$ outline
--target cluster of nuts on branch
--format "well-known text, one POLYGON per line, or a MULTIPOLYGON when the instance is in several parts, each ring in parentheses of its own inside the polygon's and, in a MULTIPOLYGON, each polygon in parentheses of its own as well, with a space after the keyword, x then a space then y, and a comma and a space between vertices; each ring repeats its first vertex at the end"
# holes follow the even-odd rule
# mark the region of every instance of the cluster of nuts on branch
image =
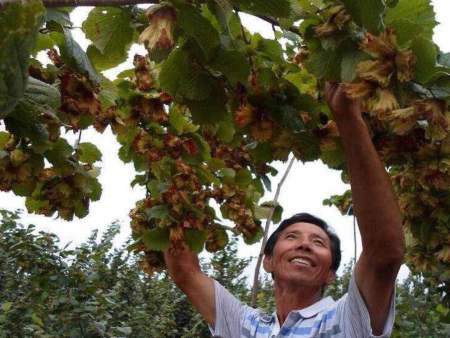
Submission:
POLYGON ((388 28, 377 37, 367 32, 359 47, 374 58, 373 59, 360 62, 357 67, 357 77, 355 81, 346 85, 345 90, 346 94, 351 98, 356 99, 361 99, 365 104, 365 110, 377 115, 381 119, 386 118, 391 112, 400 108, 399 104, 396 98, 389 88, 394 80, 401 82, 406 82, 412 80, 414 76, 414 66, 416 61, 413 51, 406 49, 400 49, 397 44, 395 33, 393 29, 388 28))
POLYGON ((38 182, 42 184, 39 194, 39 200, 44 201, 36 212, 48 216, 52 216, 57 210, 59 217, 67 220, 72 220, 73 216, 84 217, 87 213, 89 207, 90 199, 98 199, 99 196, 94 198, 97 193, 92 193, 92 180, 95 179, 88 174, 93 167, 87 164, 83 166, 83 172, 69 172, 63 175, 53 168, 44 169, 38 176, 38 182))
MULTIPOLYGON (((251 162, 250 154, 241 146, 231 146, 219 140, 209 128, 179 134, 170 124, 166 104, 172 103, 172 98, 155 87, 151 66, 147 58, 138 55, 134 57, 135 73, 133 84, 137 93, 128 101, 131 108, 126 116, 120 117, 121 123, 112 123, 113 130, 118 134, 126 133, 126 126, 131 125, 137 131, 130 142, 130 149, 146 161, 148 166, 147 181, 157 181, 162 187, 158 193, 151 189, 146 199, 140 201, 130 213, 132 230, 135 238, 140 238, 145 232, 155 229, 166 229, 171 248, 177 248, 184 245, 186 233, 189 229, 209 232, 206 242, 208 249, 217 250, 227 244, 222 233, 215 222, 215 213, 210 204, 210 200, 215 199, 221 206, 225 217, 237 223, 236 230, 244 234, 245 238, 253 238, 261 229, 255 221, 245 191, 232 182, 213 183, 218 177, 216 172, 198 162, 206 150, 202 148, 201 142, 206 142, 210 151, 209 156, 222 162, 224 167, 237 172, 248 167, 251 162), (164 215, 160 217, 152 217, 152 210, 164 210, 164 215), (211 181, 199 177, 204 174, 209 177, 217 177, 211 181), (155 170, 165 172, 160 175, 155 173, 155 170), (191 163, 188 158, 196 159, 191 163)), ((144 252, 145 257, 142 266, 147 272, 155 271, 164 266, 161 253, 148 248, 142 241, 138 241, 136 249, 144 252)), ((189 116, 185 114, 184 119, 189 120, 189 116)), ((182 115, 184 109, 179 109, 182 115)))
POLYGON ((450 199, 441 198, 445 196, 450 197, 448 189, 450 185, 450 164, 441 163, 437 160, 423 162, 420 166, 414 167, 406 165, 397 167, 392 174, 393 185, 399 196, 399 206, 402 211, 404 227, 408 234, 409 246, 408 259, 413 262, 416 269, 430 271, 438 271, 439 264, 450 265, 450 250, 449 233, 447 224, 450 199), (428 240, 424 243, 416 239, 427 236, 428 240), (425 218, 428 222, 422 223, 425 218))
POLYGON ((83 217, 87 212, 89 201, 94 195, 98 196, 100 192, 92 192, 93 185, 97 184, 93 176, 88 173, 93 167, 88 164, 79 167, 73 166, 44 168, 44 159, 42 155, 36 153, 29 147, 19 145, 13 135, 3 132, 2 139, 0 162, 0 191, 7 191, 13 190, 20 195, 27 196, 27 206, 30 211, 48 216, 58 212, 59 216, 66 220, 72 219, 74 214, 83 217))
POLYGON ((56 50, 53 49, 48 52, 49 57, 58 69, 58 74, 61 97, 61 105, 59 109, 59 114, 66 127, 76 131, 85 128, 92 123, 97 131, 103 132, 108 125, 115 119, 115 107, 110 107, 106 109, 102 109, 100 101, 98 97, 99 86, 94 84, 84 75, 74 71, 73 69, 64 64, 56 50))
POLYGON ((43 169, 43 160, 40 161, 32 158, 34 154, 17 146, 17 142, 14 136, 8 133, 2 133, 3 138, 0 153, 0 191, 9 191, 19 186, 27 186, 34 187, 36 183, 34 179, 37 174, 43 169))

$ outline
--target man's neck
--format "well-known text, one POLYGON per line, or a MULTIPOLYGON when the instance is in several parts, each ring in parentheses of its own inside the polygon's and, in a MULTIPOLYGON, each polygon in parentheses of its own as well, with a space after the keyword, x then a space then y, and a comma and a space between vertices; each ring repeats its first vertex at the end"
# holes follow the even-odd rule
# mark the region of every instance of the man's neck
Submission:
POLYGON ((291 285, 284 283, 274 282, 274 292, 276 307, 276 311, 280 325, 282 326, 288 315, 293 310, 300 310, 306 308, 320 300, 322 297, 320 288, 314 287, 306 287, 295 285, 291 285))

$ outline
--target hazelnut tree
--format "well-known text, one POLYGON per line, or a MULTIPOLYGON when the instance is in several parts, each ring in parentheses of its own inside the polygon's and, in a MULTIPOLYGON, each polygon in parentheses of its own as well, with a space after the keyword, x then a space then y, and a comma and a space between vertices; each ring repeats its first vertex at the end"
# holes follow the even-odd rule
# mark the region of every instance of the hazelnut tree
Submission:
MULTIPOLYGON (((130 213, 134 242, 132 249, 146 253, 142 267, 149 272, 163 268, 162 250, 185 243, 194 250, 218 251, 227 244, 229 227, 224 226, 222 219, 230 219, 236 226, 231 230, 242 235, 247 243, 259 241, 262 235, 261 220, 271 215, 274 204, 259 205, 259 199, 270 186, 269 176, 276 172, 270 163, 276 160, 286 161, 290 155, 304 162, 319 159, 331 168, 342 171, 342 180, 348 182, 342 147, 336 125, 322 95, 325 81, 343 81, 347 95, 364 103, 364 115, 376 148, 392 179, 403 215, 407 244, 407 262, 410 268, 430 275, 438 285, 448 288, 450 279, 450 116, 448 105, 450 92, 450 56, 441 52, 432 39, 435 16, 430 0, 175 0, 168 1, 109 0, 32 0, 2 2, 0 9, 0 115, 4 129, 0 134, 0 189, 24 197, 28 212, 70 219, 87 216, 90 202, 100 199, 101 187, 97 179, 101 154, 94 144, 80 140, 74 145, 69 144, 63 135, 93 127, 101 133, 109 126, 121 145, 119 156, 122 161, 135 163, 136 175, 133 183, 144 186, 147 192, 130 213), (85 52, 71 35, 70 13, 74 5, 95 5, 81 27, 91 43, 85 52), (134 56, 134 67, 123 71, 112 82, 101 73, 124 62, 133 43, 145 44, 148 54, 134 56), (241 12, 253 15, 273 25, 274 39, 268 39, 250 32, 241 22, 241 12), (43 65, 36 57, 42 50, 48 54, 52 64, 43 65), (220 215, 210 206, 213 200, 220 206, 220 215), (137 3, 148 3, 146 10, 137 3)), ((351 205, 351 192, 323 201, 347 213, 351 205)))

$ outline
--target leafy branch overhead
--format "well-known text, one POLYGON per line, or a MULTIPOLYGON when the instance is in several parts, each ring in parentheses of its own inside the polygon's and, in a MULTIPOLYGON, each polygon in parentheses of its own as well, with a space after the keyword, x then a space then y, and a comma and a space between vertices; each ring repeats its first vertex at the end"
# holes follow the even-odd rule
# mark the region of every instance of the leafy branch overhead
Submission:
MULTIPOLYGON (((144 268, 150 272, 163 267, 161 250, 187 243, 192 249, 216 251, 224 247, 228 240, 224 218, 234 222, 233 232, 242 234, 247 243, 257 242, 262 236, 261 220, 266 217, 259 200, 266 190, 270 190, 270 176, 277 173, 269 164, 276 160, 286 161, 291 154, 303 162, 320 159, 332 169, 341 170, 343 179, 348 180, 339 133, 321 93, 325 81, 344 81, 347 94, 364 102, 364 116, 376 147, 392 178, 403 214, 408 248, 408 263, 413 270, 431 273, 437 283, 450 281, 450 246, 448 239, 450 228, 450 113, 448 108, 450 89, 450 57, 431 41, 436 16, 429 0, 369 1, 341 0, 245 0, 169 1, 138 8, 139 1, 85 1, 96 6, 80 27, 91 42, 85 52, 73 37, 69 6, 72 1, 31 1, 4 4, 0 13, 0 113, 5 129, 0 134, 0 189, 25 196, 28 211, 68 219, 87 216, 90 202, 100 198, 101 187, 97 179, 101 155, 96 146, 82 139, 74 147, 64 139, 64 132, 79 132, 93 126, 99 133, 110 127, 121 145, 118 156, 126 163, 133 162, 137 173, 133 183, 144 186, 148 192, 130 213, 134 244, 130 247, 146 254, 144 268), (267 38, 246 29, 241 13, 257 16, 272 25, 275 38, 267 38), (122 64, 129 56, 133 57, 133 68, 124 70, 112 82, 100 73, 122 64), (134 43, 145 45, 146 55, 129 55, 134 43), (52 62, 48 65, 42 64, 37 57, 38 52, 46 52, 52 62), (221 210, 210 207, 213 200, 221 210)), ((347 212, 351 206, 351 194, 326 200, 347 212)))

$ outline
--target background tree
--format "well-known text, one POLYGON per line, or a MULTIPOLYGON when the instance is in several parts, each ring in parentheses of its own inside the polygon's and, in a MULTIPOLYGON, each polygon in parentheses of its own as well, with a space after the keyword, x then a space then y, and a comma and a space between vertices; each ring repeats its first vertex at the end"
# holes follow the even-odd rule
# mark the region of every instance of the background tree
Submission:
MULTIPOLYGON (((150 277, 137 267, 138 255, 132 252, 127 253, 124 247, 113 248, 113 242, 118 232, 118 224, 111 224, 100 239, 95 230, 87 241, 74 249, 61 248, 55 235, 35 231, 33 226, 20 224, 20 213, 0 210, 1 217, 0 226, 0 331, 0 337, 127 337, 148 338, 211 337, 207 325, 192 307, 183 293, 179 291, 165 272, 150 277)), ((428 279, 417 275, 412 275, 397 285, 397 313, 393 337, 445 338, 450 332, 450 311, 442 303, 443 292, 433 288, 428 279)), ((236 256, 237 239, 233 237, 230 244, 225 250, 214 254, 202 264, 204 270, 219 281, 244 302, 250 302, 251 290, 248 277, 243 272, 250 262, 249 258, 241 259, 236 256)), ((270 314, 275 310, 271 278, 264 274, 257 296, 257 306, 270 314)), ((352 266, 347 264, 343 272, 327 290, 327 294, 337 299, 346 293, 352 266)))
MULTIPOLYGON (((450 58, 432 42, 433 29, 437 24, 430 0, 369 1, 337 0, 221 0, 169 1, 142 8, 133 0, 84 1, 85 4, 108 5, 93 8, 80 27, 91 42, 85 52, 73 37, 70 15, 74 2, 63 0, 5 1, 0 7, 0 115, 4 131, 0 131, 0 190, 23 196, 28 212, 71 219, 88 215, 90 203, 99 199, 102 190, 98 180, 100 153, 95 145, 83 139, 81 131, 92 127, 101 132, 110 127, 121 146, 119 157, 126 163, 133 163, 137 173, 133 183, 145 187, 146 193, 131 212, 134 250, 145 253, 143 267, 149 274, 164 268, 161 250, 185 243, 196 251, 224 249, 229 232, 222 219, 233 221, 233 232, 241 235, 247 243, 254 243, 262 237, 261 221, 267 217, 267 207, 259 204, 260 197, 270 188, 270 176, 276 172, 269 164, 276 160, 286 161, 290 155, 304 162, 320 159, 332 169, 341 170, 343 181, 348 181, 342 149, 335 123, 322 95, 324 81, 344 81, 347 95, 363 101, 364 115, 377 150, 388 169, 399 198, 407 241, 407 263, 414 272, 427 272, 436 287, 444 284, 447 290, 450 271, 449 221, 450 151, 450 58), (258 17, 273 26, 274 39, 268 39, 250 32, 241 22, 242 12, 258 17), (124 62, 133 43, 145 44, 147 55, 135 55, 133 67, 122 72, 114 79, 108 79, 101 73, 124 62), (76 144, 70 144, 65 137, 64 132, 78 133, 76 144), (46 52, 51 62, 44 65, 36 55, 46 52), (220 204, 220 213, 210 206, 211 202, 220 204)), ((329 201, 352 200, 348 193, 329 201)))

